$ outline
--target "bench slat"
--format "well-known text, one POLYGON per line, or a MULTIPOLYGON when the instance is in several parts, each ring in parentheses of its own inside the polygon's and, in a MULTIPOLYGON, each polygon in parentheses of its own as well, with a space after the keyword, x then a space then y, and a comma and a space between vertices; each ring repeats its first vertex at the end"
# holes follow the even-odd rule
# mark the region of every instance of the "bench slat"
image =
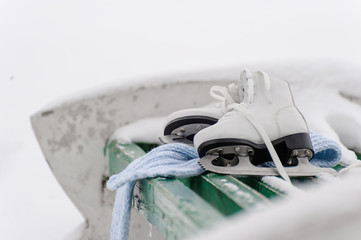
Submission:
MULTIPOLYGON (((176 179, 153 178, 155 179, 145 179, 138 182, 135 188, 134 193, 133 203, 138 210, 147 218, 149 222, 156 226, 161 233, 168 239, 182 239, 186 236, 191 235, 200 230, 209 227, 218 222, 224 219, 223 215, 215 209, 213 207, 180 181, 176 179)), ((135 144, 123 145, 113 142, 109 144, 107 153, 109 158, 110 174, 114 174, 121 171, 132 161, 146 154, 140 147, 135 144)))
POLYGON ((245 184, 249 186, 257 191, 266 197, 272 199, 272 198, 283 197, 286 195, 285 193, 277 189, 276 189, 269 185, 261 181, 260 178, 252 177, 239 177, 238 179, 245 184))
POLYGON ((218 209, 224 214, 228 216, 242 210, 247 210, 257 208, 263 208, 271 202, 261 194, 256 191, 240 181, 233 177, 228 175, 220 175, 213 173, 203 174, 203 175, 192 178, 190 187, 208 202, 218 209))

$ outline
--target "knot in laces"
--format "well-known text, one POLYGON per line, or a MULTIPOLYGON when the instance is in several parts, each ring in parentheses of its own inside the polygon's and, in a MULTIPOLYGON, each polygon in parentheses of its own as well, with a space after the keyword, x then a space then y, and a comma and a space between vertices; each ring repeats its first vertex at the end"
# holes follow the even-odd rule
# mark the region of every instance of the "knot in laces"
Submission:
MULTIPOLYGON (((248 104, 252 104, 254 100, 255 96, 255 86, 253 74, 249 70, 245 69, 241 73, 240 81, 237 84, 233 83, 227 87, 219 86, 212 86, 210 90, 210 96, 219 101, 220 106, 225 114, 229 110, 229 106, 236 103, 241 104, 247 102, 248 104)), ((268 74, 261 70, 256 72, 262 75, 263 82, 265 89, 265 94, 269 103, 272 103, 271 92, 270 94, 271 85, 270 78, 268 74)))
POLYGON ((228 107, 230 104, 239 103, 241 98, 240 94, 241 94, 239 87, 240 86, 235 86, 237 85, 233 83, 228 86, 229 87, 216 86, 212 86, 210 90, 210 94, 214 99, 218 100, 221 108, 224 113, 228 112, 228 107))

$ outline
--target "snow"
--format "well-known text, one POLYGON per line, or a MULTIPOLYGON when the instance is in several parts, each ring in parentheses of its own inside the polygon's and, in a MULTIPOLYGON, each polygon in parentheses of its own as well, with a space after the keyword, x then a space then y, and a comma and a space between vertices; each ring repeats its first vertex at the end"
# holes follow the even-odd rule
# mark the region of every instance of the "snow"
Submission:
POLYGON ((267 239, 271 240, 276 239, 292 239, 296 240, 307 239, 329 240, 344 239, 358 239, 361 232, 359 227, 361 222, 361 210, 360 206, 361 196, 361 190, 358 186, 361 179, 360 174, 355 175, 350 175, 346 178, 336 182, 326 183, 292 195, 288 198, 275 202, 273 207, 261 212, 256 212, 239 215, 232 219, 232 224, 226 223, 213 230, 202 232, 200 237, 194 239, 200 240, 227 239, 231 240, 236 239, 267 239))
POLYGON ((163 135, 162 129, 163 131, 163 125, 165 121, 165 117, 155 117, 153 118, 145 118, 131 123, 122 127, 115 131, 113 135, 110 137, 109 141, 117 140, 117 142, 123 144, 127 144, 132 142, 153 143, 159 143, 158 137, 163 135))
MULTIPOLYGON (((324 83, 320 83, 311 88, 302 86, 302 84, 293 84, 292 88, 296 104, 304 116, 308 123, 310 129, 327 137, 334 140, 340 144, 343 156, 341 162, 347 165, 355 162, 356 158, 355 154, 347 149, 348 148, 360 152, 361 150, 361 140, 360 136, 354 133, 355 129, 359 129, 361 126, 361 112, 360 105, 349 101, 339 94, 339 90, 334 87, 324 83)), ((346 79, 343 82, 347 85, 356 83, 360 84, 361 81, 346 79)), ((332 75, 331 75, 326 79, 332 79, 332 75)))
POLYGON ((273 176, 264 176, 266 177, 262 177, 261 181, 274 188, 281 191, 282 192, 287 194, 288 195, 292 195, 300 192, 301 190, 295 187, 295 186, 288 182, 280 178, 273 176))
POLYGON ((324 182, 331 182, 338 181, 339 179, 339 177, 337 177, 328 173, 323 172, 325 173, 320 173, 315 177, 317 177, 317 181, 324 182))
MULTIPOLYGON (((80 0, 51 1, 39 0, 32 1, 6 0, 0 2, 0 107, 1 111, 0 128, 0 239, 75 239, 85 222, 55 180, 42 154, 31 129, 29 116, 53 101, 73 93, 78 97, 87 92, 116 84, 129 86, 143 77, 165 75, 178 72, 190 72, 194 70, 205 70, 252 63, 257 66, 265 62, 279 63, 286 61, 290 64, 288 75, 292 75, 292 64, 301 59, 309 68, 309 59, 317 59, 312 71, 305 70, 305 74, 316 70, 329 73, 332 69, 320 67, 322 62, 334 59, 347 62, 340 69, 351 64, 361 64, 360 31, 361 24, 360 3, 356 1, 305 1, 299 2, 278 0, 271 3, 267 1, 184 1, 176 3, 162 0, 122 2, 118 1, 80 0)), ((334 78, 334 86, 344 90, 345 94, 359 96, 359 74, 350 69, 350 79, 334 78), (355 80, 344 83, 348 79, 355 80)), ((299 78, 307 84, 308 78, 293 75, 290 80, 299 78)), ((339 128, 336 120, 332 125, 339 128)), ((336 110, 346 109, 342 105, 336 110)), ((326 109, 329 114, 333 109, 326 109)), ((355 119, 353 115, 347 119, 355 119)), ((322 94, 328 93, 321 89, 322 94)))

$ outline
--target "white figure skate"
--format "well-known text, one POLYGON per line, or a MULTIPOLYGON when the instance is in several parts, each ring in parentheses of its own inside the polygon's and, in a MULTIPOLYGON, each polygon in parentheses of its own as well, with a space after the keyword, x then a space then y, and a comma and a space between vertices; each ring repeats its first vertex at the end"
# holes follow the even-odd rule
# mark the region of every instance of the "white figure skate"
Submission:
POLYGON ((313 155, 312 145, 310 140, 308 127, 302 115, 295 106, 288 82, 276 79, 271 80, 267 74, 262 71, 252 73, 245 70, 241 73, 244 89, 244 96, 241 104, 236 103, 228 105, 229 111, 212 126, 197 133, 194 138, 194 144, 201 158, 199 163, 206 170, 223 174, 242 175, 254 175, 258 176, 269 175, 281 175, 286 181, 290 181, 288 176, 314 176, 322 172, 328 172, 332 174, 336 174, 335 170, 327 168, 321 168, 314 166, 309 162, 313 155), (258 166, 273 160, 276 168, 258 166))
POLYGON ((241 84, 240 80, 238 84, 232 83, 228 87, 214 86, 210 89, 210 95, 219 102, 200 108, 185 109, 175 112, 167 117, 165 126, 164 127, 164 136, 159 138, 162 144, 169 143, 180 142, 193 145, 193 139, 195 134, 201 130, 206 128, 216 123, 228 110, 228 105, 240 102, 243 98, 243 90, 241 84))

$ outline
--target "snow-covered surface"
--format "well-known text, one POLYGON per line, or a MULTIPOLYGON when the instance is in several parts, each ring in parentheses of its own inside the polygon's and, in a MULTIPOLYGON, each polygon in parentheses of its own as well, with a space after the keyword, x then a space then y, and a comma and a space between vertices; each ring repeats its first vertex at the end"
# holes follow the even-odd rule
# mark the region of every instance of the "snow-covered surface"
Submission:
POLYGON ((262 182, 263 182, 270 186, 287 194, 288 195, 292 195, 301 191, 303 190, 301 190, 290 183, 285 181, 282 179, 278 177, 274 176, 266 176, 261 178, 262 182))
POLYGON ((114 132, 114 134, 110 137, 109 141, 116 140, 120 143, 125 144, 133 142, 152 143, 159 143, 159 137, 163 135, 162 131, 164 123, 166 117, 155 117, 153 118, 145 118, 131 123, 120 128, 114 132))
MULTIPOLYGON (((286 59, 291 66, 288 70, 292 73, 292 63, 290 59, 296 60, 319 59, 319 63, 332 59, 361 64, 361 31, 360 2, 356 1, 270 1, 184 1, 175 3, 163 0, 149 1, 84 1, 5 0, 0 2, 0 113, 0 239, 62 239, 71 238, 83 224, 83 219, 56 182, 41 152, 30 126, 29 116, 54 100, 75 92, 79 97, 84 90, 102 88, 117 80, 117 84, 133 84, 135 80, 145 76, 153 76, 179 72, 235 66, 251 61, 256 66, 261 62, 281 62, 286 59)), ((359 94, 358 81, 354 81, 355 85, 338 81, 340 87, 346 88, 352 93, 359 94)), ((353 80, 360 76, 353 71, 348 71, 353 80)), ((313 64, 316 71, 320 64, 313 64)))
POLYGON ((288 198, 276 202, 273 207, 261 212, 255 212, 234 217, 231 223, 226 223, 213 230, 209 230, 200 234, 201 237, 195 239, 199 240, 228 239, 226 240, 245 239, 251 239, 258 240, 269 239, 290 240, 313 239, 318 240, 359 239, 361 232, 360 226, 361 222, 361 209, 360 205, 361 197, 361 189, 359 185, 361 177, 358 173, 336 182, 326 183, 316 187, 311 188, 304 192, 300 192, 292 195, 288 198))
MULTIPOLYGON (((349 148, 359 152, 361 151, 361 139, 359 135, 355 133, 355 129, 360 129, 361 125, 361 109, 359 104, 350 101, 341 96, 340 91, 335 86, 319 83, 311 88, 303 85, 304 84, 293 84, 292 87, 296 103, 307 120, 310 129, 338 142, 341 146, 342 154, 342 162, 348 165, 355 161, 356 155, 350 151, 346 149, 349 148)), ((344 80, 344 85, 361 85, 361 78, 355 78, 352 82, 349 78, 344 80)), ((330 75, 330 79, 332 80, 332 75, 330 75)))

